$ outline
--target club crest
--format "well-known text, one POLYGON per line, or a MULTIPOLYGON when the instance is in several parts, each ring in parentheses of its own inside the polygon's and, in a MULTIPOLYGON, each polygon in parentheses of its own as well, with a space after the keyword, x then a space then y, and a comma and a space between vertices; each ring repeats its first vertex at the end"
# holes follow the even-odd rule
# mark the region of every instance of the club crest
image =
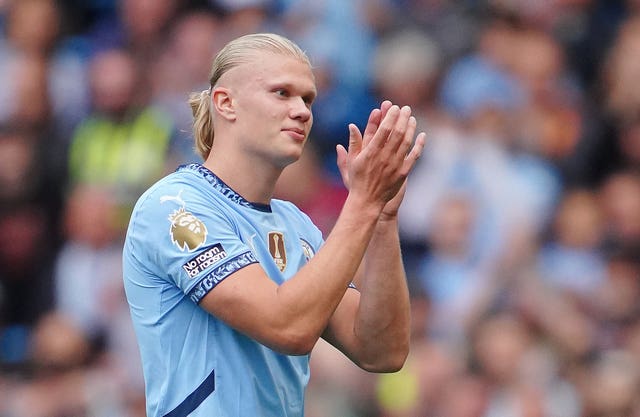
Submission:
POLYGON ((268 235, 268 245, 269 251, 276 265, 282 273, 284 272, 287 262, 284 239, 284 235, 279 232, 271 231, 268 235))

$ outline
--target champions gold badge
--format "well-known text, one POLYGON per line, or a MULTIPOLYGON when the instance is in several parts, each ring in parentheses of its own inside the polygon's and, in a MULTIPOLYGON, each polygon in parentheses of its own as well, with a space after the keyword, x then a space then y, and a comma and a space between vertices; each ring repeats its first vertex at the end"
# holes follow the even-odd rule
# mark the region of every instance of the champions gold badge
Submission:
POLYGON ((282 273, 285 270, 287 261, 283 233, 273 231, 268 233, 268 243, 269 251, 276 265, 282 273))
POLYGON ((203 245, 206 240, 207 234, 207 230, 205 224, 191 213, 186 211, 183 207, 170 214, 169 219, 171 223, 170 232, 171 238, 174 244, 182 251, 188 250, 192 251, 203 245))

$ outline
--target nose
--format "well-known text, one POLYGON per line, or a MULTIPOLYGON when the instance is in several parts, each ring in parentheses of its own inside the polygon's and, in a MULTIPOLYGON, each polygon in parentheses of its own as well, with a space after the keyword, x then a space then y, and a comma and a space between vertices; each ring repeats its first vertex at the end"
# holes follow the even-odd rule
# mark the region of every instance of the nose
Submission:
POLYGON ((302 97, 297 97, 293 102, 290 113, 292 118, 303 122, 307 122, 312 116, 312 113, 310 108, 307 104, 302 97))

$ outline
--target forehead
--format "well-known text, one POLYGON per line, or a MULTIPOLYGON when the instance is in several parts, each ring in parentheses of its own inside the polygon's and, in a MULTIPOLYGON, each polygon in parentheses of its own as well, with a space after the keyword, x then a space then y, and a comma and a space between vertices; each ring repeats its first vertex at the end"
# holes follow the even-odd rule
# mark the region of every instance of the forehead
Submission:
POLYGON ((257 51, 250 54, 247 61, 230 70, 228 75, 235 75, 234 78, 243 83, 274 84, 281 83, 294 84, 302 88, 311 89, 315 91, 315 80, 312 69, 306 61, 296 57, 282 53, 278 53, 267 51, 257 51))

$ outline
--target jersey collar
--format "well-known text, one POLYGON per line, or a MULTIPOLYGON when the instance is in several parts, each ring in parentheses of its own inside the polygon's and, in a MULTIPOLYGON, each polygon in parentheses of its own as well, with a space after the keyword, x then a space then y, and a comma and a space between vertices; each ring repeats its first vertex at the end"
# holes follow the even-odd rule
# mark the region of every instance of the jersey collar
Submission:
POLYGON ((179 166, 176 172, 183 171, 192 171, 198 174, 208 181, 213 187, 215 189, 227 198, 240 205, 253 209, 265 212, 271 212, 271 206, 267 204, 250 202, 243 197, 226 184, 224 181, 203 165, 198 163, 192 163, 179 166))

